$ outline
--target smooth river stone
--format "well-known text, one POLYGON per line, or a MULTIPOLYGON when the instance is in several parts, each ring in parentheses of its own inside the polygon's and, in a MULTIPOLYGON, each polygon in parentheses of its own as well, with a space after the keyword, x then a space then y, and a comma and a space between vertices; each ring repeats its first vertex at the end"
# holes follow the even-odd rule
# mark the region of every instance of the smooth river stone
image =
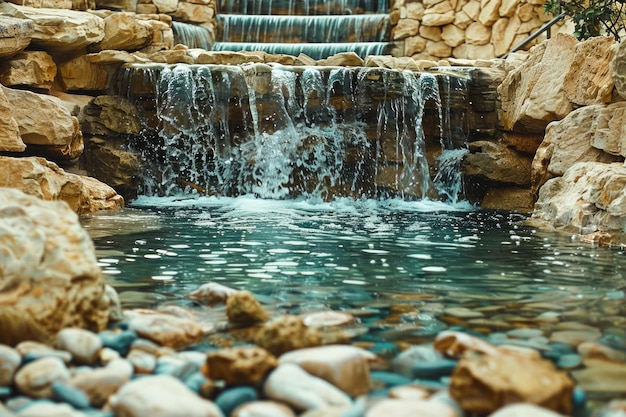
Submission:
POLYGON ((413 369, 416 363, 430 363, 438 361, 444 358, 441 353, 433 348, 431 345, 416 345, 418 346, 413 346, 400 353, 392 362, 392 368, 394 372, 408 378, 413 378, 413 369))
POLYGON ((602 333, 595 329, 591 329, 587 330, 566 330, 553 332, 550 337, 550 341, 553 343, 562 343, 567 344, 573 347, 576 347, 582 343, 587 342, 594 342, 602 337, 602 333))
POLYGON ((470 309, 462 307, 455 307, 453 308, 446 308, 443 313, 450 316, 463 319, 471 319, 480 318, 484 317, 484 314, 480 312, 474 311, 470 309))
POLYGON ((27 364, 20 368, 15 375, 14 381, 19 391, 31 397, 38 398, 52 398, 52 383, 56 381, 68 381, 70 377, 70 373, 62 360, 55 357, 45 357, 27 364))
POLYGON ((201 398, 187 388, 184 384, 174 377, 163 375, 147 376, 129 382, 120 388, 118 392, 110 398, 109 403, 113 412, 117 415, 128 417, 224 417, 223 413, 215 403, 201 398))
POLYGON ((133 373, 133 367, 126 359, 118 359, 111 362, 104 368, 95 368, 91 370, 74 375, 69 382, 69 385, 83 391, 88 397, 92 405, 96 407, 102 407, 110 397, 122 386, 129 381, 133 373))
POLYGON ((256 390, 251 387, 241 386, 243 387, 236 387, 226 390, 219 394, 215 401, 218 406, 226 416, 230 416, 234 410, 244 404, 256 401, 258 397, 256 390))
POLYGON ((354 397, 367 393, 371 388, 370 371, 369 362, 376 360, 376 356, 369 351, 350 345, 329 345, 318 347, 300 349, 283 354, 279 358, 279 363, 295 363, 301 367, 310 374, 326 380, 344 392, 354 397))
POLYGON ((74 409, 69 404, 59 404, 46 401, 33 401, 32 403, 25 407, 15 414, 16 417, 84 417, 85 414, 74 409))
POLYGON ((70 352, 75 362, 81 364, 86 364, 90 365, 95 363, 98 358, 98 354, 103 345, 101 340, 96 334, 86 330, 77 328, 65 328, 58 333, 56 337, 55 346, 58 349, 70 352))
POLYGON ((272 401, 256 401, 248 403, 242 405, 233 411, 234 412, 228 416, 235 417, 296 417, 296 415, 292 409, 280 403, 272 401))
POLYGON ((0 387, 8 386, 12 384, 15 372, 20 364, 22 359, 18 351, 13 348, 6 345, 0 345, 0 387))
POLYGON ((583 369, 571 372, 573 377, 577 382, 579 387, 588 393, 598 393, 616 395, 623 395, 626 391, 626 364, 620 364, 611 362, 607 362, 603 360, 587 360, 583 369))
POLYGON ((157 358, 153 355, 147 352, 143 351, 139 349, 132 349, 127 356, 126 359, 133 365, 135 374, 151 374, 155 371, 157 364, 157 358))
POLYGON ((626 352, 621 351, 599 343, 593 342, 585 342, 578 345, 578 353, 585 359, 599 359, 621 363, 626 362, 626 352))
POLYGON ((495 412, 489 415, 489 417, 562 417, 562 415, 550 410, 535 405, 533 404, 519 403, 517 404, 512 404, 501 408, 495 412))
POLYGON ((286 403, 296 408, 306 410, 331 406, 348 406, 352 403, 349 396, 331 384, 322 379, 309 374, 296 364, 290 363, 283 363, 271 373, 264 383, 264 393, 270 399, 286 403))
POLYGON ((53 349, 43 343, 32 341, 26 341, 19 343, 15 348, 26 361, 32 361, 46 357, 56 357, 62 360, 65 364, 69 364, 72 359, 72 355, 68 352, 61 350, 53 349))
POLYGON ((507 334, 509 337, 523 339, 529 339, 537 337, 543 336, 543 331, 539 329, 525 328, 521 328, 517 329, 508 330, 507 334))
POLYGON ((208 353, 205 366, 203 368, 203 373, 209 378, 213 380, 223 380, 228 385, 252 385, 260 382, 265 379, 266 375, 278 365, 276 358, 264 349, 252 346, 253 347, 242 347, 221 349, 208 353))
POLYGON ((416 399, 384 399, 372 405, 365 413, 365 417, 379 417, 383 416, 404 417, 460 417, 453 408, 445 404, 433 401, 429 401, 416 399))

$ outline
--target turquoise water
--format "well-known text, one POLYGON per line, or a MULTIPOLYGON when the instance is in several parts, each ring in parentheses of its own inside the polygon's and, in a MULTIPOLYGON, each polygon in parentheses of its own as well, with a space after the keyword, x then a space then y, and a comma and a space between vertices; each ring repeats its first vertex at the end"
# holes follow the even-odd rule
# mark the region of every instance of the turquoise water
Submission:
MULTIPOLYGON (((411 306, 399 322, 415 326, 411 330, 392 337, 428 336, 446 328, 450 322, 446 309, 462 307, 474 312, 460 325, 478 331, 501 331, 520 326, 542 327, 541 317, 553 315, 603 328, 607 332, 620 333, 617 322, 606 319, 608 312, 623 311, 626 259, 621 248, 600 248, 569 235, 545 233, 524 226, 525 215, 477 210, 465 203, 454 205, 426 201, 408 202, 397 200, 340 200, 330 203, 295 200, 286 201, 264 200, 246 196, 234 198, 143 197, 132 203, 128 209, 83 217, 83 223, 94 239, 98 258, 107 280, 117 288, 126 307, 156 307, 164 304, 195 305, 183 296, 206 282, 219 282, 232 287, 250 290, 267 303, 290 312, 314 311, 327 309, 361 311, 375 308, 377 319, 386 320, 383 313, 399 303, 411 306)), ((388 330, 398 326, 387 319, 388 330)))

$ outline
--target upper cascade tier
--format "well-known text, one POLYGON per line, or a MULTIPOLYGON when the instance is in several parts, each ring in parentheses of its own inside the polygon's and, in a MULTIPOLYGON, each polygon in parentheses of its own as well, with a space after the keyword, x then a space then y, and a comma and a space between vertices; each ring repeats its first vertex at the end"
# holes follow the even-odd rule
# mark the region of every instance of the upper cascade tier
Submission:
POLYGON ((263 51, 272 54, 284 54, 296 56, 302 53, 316 60, 323 59, 340 53, 349 52, 353 52, 362 58, 371 55, 388 55, 393 45, 386 42, 335 43, 244 43, 216 42, 213 46, 213 51, 263 51))
POLYGON ((223 14, 264 15, 306 15, 310 16, 319 15, 344 15, 349 14, 388 13, 388 0, 274 0, 218 0, 218 13, 223 14))
POLYGON ((218 20, 221 24, 223 29, 222 41, 227 42, 287 43, 342 43, 365 42, 377 42, 388 39, 390 31, 389 20, 387 14, 370 14, 366 15, 300 16, 270 16, 258 15, 254 16, 232 15, 218 15, 218 20))

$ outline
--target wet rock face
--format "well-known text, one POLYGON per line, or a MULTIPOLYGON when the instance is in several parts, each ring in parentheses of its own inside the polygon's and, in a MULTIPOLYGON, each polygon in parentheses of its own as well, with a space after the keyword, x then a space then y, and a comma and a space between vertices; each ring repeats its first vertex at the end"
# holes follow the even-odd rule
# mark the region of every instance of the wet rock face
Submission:
POLYGON ((105 288, 93 249, 93 244, 87 233, 81 226, 76 215, 65 203, 44 201, 15 190, 0 188, 0 342, 11 344, 27 339, 49 341, 63 327, 80 327, 98 331, 103 329, 108 322, 110 301, 105 294, 105 288))

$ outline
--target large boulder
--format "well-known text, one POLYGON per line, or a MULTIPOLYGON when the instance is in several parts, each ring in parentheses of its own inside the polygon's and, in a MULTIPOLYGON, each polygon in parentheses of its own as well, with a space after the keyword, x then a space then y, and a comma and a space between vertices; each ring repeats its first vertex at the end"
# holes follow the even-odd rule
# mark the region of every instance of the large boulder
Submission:
POLYGON ((25 49, 30 44, 32 36, 34 32, 34 25, 32 20, 16 18, 8 16, 0 16, 0 58, 3 58, 11 56, 25 49))
POLYGON ((5 86, 26 86, 30 88, 50 91, 57 72, 57 67, 51 55, 43 51, 23 51, 3 62, 0 66, 0 82, 5 86))
POLYGON ((80 327, 96 331, 103 330, 109 319, 110 300, 106 293, 92 242, 88 234, 81 226, 77 214, 64 202, 49 202, 14 189, 0 188, 0 343, 15 344, 23 340, 37 340, 48 342, 64 327, 80 327))
POLYGON ((626 99, 626 42, 621 42, 617 48, 613 59, 610 66, 611 70, 611 74, 613 79, 615 88, 617 92, 622 98, 626 99))
POLYGON ((64 200, 72 210, 80 214, 90 213, 101 210, 122 208, 124 203, 123 198, 107 185, 93 178, 76 175, 66 172, 54 163, 38 157, 14 158, 0 155, 0 164, 3 168, 3 174, 0 178, 0 187, 15 188, 44 200, 64 200))
POLYGON ((5 3, 0 3, 0 14, 21 19, 27 19, 32 21, 34 29, 32 36, 32 44, 37 47, 52 52, 70 52, 78 50, 99 42, 104 38, 104 20, 92 13, 70 10, 47 8, 36 8, 5 3))
POLYGON ((555 37, 531 49, 528 59, 516 69, 510 72, 497 90, 501 100, 501 109, 499 113, 499 118, 504 129, 530 133, 542 133, 549 122, 562 119, 572 110, 572 105, 564 92, 564 80, 574 59, 577 40, 572 36, 558 33, 555 37))
POLYGON ((626 167, 621 163, 614 163, 610 164, 594 162, 582 162, 574 165, 567 170, 563 176, 551 179, 540 190, 538 200, 535 205, 535 209, 529 223, 534 225, 577 233, 586 234, 597 232, 605 232, 618 237, 626 230, 626 198, 624 192, 626 188, 626 167))
POLYGON ((100 45, 100 49, 119 50, 137 50, 149 45, 153 37, 153 30, 149 23, 137 19, 128 13, 114 13, 104 19, 105 25, 105 35, 100 45))
POLYGON ((55 97, 47 95, 34 93, 29 91, 6 88, 1 88, 10 104, 12 116, 17 123, 22 140, 28 145, 34 145, 50 158, 58 160, 64 160, 78 158, 82 153, 84 148, 82 132, 80 130, 78 119, 70 113, 63 101, 55 97))
POLYGON ((10 104, 2 89, 0 87, 0 152, 22 152, 27 148, 21 138, 18 125, 12 115, 10 104))

